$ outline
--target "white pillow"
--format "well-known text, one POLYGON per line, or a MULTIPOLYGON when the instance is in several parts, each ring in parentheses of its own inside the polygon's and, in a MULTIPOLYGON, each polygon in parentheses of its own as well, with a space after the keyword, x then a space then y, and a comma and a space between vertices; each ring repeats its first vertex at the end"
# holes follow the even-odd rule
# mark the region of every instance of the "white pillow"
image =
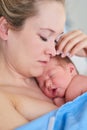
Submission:
POLYGON ((74 55, 71 59, 75 65, 80 74, 87 75, 87 58, 79 57, 75 56, 74 55))

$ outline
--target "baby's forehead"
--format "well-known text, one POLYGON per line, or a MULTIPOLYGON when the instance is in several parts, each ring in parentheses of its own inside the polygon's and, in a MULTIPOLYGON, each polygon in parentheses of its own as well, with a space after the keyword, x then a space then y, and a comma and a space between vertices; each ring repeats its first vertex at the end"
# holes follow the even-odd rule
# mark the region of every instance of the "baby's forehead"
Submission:
POLYGON ((52 57, 46 66, 44 72, 47 73, 51 70, 58 67, 62 67, 66 65, 67 63, 63 58, 56 56, 54 57, 52 57))
POLYGON ((44 70, 44 73, 49 73, 49 71, 50 71, 58 66, 60 66, 60 65, 58 61, 56 59, 52 58, 47 65, 44 70))

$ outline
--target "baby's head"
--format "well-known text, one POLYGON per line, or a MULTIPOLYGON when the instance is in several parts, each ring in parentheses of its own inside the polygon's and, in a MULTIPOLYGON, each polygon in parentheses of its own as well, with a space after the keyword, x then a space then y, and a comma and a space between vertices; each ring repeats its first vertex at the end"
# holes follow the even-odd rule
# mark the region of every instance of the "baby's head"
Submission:
POLYGON ((44 70, 43 74, 37 78, 37 79, 39 86, 44 93, 46 95, 51 98, 58 97, 64 97, 65 92, 71 81, 74 76, 78 74, 78 73, 74 65, 70 59, 71 58, 65 57, 66 58, 61 58, 61 56, 56 55, 55 57, 51 58, 50 62, 47 65, 44 70))

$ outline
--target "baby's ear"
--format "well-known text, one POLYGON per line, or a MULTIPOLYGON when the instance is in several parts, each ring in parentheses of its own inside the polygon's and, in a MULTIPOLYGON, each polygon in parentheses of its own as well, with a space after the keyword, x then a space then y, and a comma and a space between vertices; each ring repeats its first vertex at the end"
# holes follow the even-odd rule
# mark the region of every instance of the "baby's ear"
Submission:
POLYGON ((77 73, 75 66, 71 63, 69 63, 68 66, 69 71, 71 75, 71 76, 75 76, 77 73))
POLYGON ((7 40, 8 34, 8 23, 4 17, 1 17, 0 20, 0 38, 4 40, 7 40))

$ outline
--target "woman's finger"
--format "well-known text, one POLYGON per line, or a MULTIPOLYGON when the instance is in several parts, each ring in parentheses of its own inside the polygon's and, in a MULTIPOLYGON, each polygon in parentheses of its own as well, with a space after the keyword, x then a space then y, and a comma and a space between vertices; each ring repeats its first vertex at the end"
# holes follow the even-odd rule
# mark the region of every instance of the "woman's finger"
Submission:
POLYGON ((74 31, 73 31, 63 35, 59 40, 57 46, 57 54, 61 54, 59 53, 63 54, 61 55, 62 57, 76 55, 83 56, 87 56, 87 35, 82 32, 78 30, 74 31), (81 52, 81 54, 78 53, 81 52))
POLYGON ((70 52, 71 57, 72 56, 76 54, 76 55, 81 56, 87 56, 87 47, 86 49, 87 45, 87 38, 84 39, 77 44, 76 43, 76 47, 75 45, 70 52))
POLYGON ((64 48, 70 40, 82 33, 81 31, 74 31, 70 32, 66 34, 63 35, 59 40, 57 46, 57 50, 61 52, 61 50, 62 52, 64 48))
MULTIPOLYGON (((76 45, 77 47, 77 43, 78 44, 82 41, 86 39, 87 37, 85 34, 79 34, 79 35, 75 37, 68 41, 64 48, 63 49, 62 51, 66 56, 68 52, 69 53, 76 45)), ((79 49, 79 48, 78 47, 78 49, 79 49)))

